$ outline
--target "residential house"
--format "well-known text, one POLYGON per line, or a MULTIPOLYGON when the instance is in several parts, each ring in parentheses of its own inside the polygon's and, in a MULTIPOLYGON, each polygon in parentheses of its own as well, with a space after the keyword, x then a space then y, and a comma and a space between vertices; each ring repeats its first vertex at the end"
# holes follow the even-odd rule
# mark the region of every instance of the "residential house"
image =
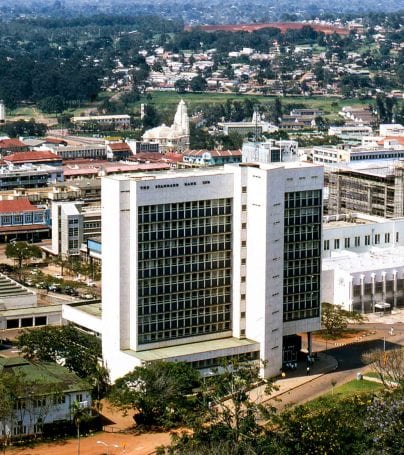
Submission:
MULTIPOLYGON (((26 392, 19 393, 15 390, 10 391, 11 398, 14 409, 10 415, 0 420, 0 436, 5 436, 9 438, 34 435, 42 433, 44 425, 62 421, 73 422, 73 403, 77 402, 84 408, 90 408, 92 403, 91 394, 91 386, 69 370, 55 363, 35 362, 19 357, 11 358, 0 358, 0 375, 4 378, 7 373, 20 379, 26 387, 26 392)), ((7 390, 7 381, 5 385, 7 390)))

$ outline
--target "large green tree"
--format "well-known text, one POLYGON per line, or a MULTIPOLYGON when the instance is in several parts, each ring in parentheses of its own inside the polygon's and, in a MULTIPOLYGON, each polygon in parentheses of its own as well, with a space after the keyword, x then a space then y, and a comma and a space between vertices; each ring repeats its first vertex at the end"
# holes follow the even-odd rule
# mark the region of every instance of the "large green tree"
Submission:
POLYGON ((340 306, 331 304, 324 301, 321 306, 321 322, 325 329, 327 335, 331 337, 336 337, 342 334, 347 328, 349 323, 359 323, 364 321, 366 319, 361 314, 356 312, 352 312, 345 310, 340 306))
POLYGON ((27 121, 23 120, 19 120, 12 122, 7 122, 2 128, 6 133, 9 137, 30 136, 44 136, 47 130, 47 126, 42 123, 38 123, 33 119, 27 121))
POLYGON ((110 401, 117 407, 125 411, 135 411, 135 419, 138 424, 157 425, 168 428, 180 424, 184 424, 190 416, 190 411, 195 405, 195 401, 191 396, 193 389, 199 385, 199 373, 188 364, 183 362, 175 362, 153 361, 142 367, 137 367, 131 372, 116 381, 109 396, 110 401))
POLYGON ((363 422, 367 409, 367 400, 360 396, 355 396, 336 401, 331 397, 325 397, 315 404, 309 404, 290 409, 284 412, 273 422, 275 431, 272 432, 272 437, 278 441, 278 453, 289 455, 321 455, 325 454, 334 455, 357 455, 366 453, 367 437, 364 427, 363 422))
POLYGON ((99 365, 102 354, 100 340, 96 337, 81 331, 70 325, 59 327, 48 326, 38 329, 24 331, 17 339, 17 344, 25 358, 54 362, 62 362, 66 368, 75 373, 80 377, 88 380, 94 386, 94 397, 99 398, 105 395, 109 382, 108 371, 99 365))
POLYGON ((18 268, 21 271, 24 261, 34 258, 42 258, 42 252, 40 248, 34 245, 32 245, 26 242, 13 242, 7 244, 5 252, 7 258, 11 258, 16 260, 18 268))
POLYGON ((178 437, 174 438, 173 445, 167 450, 173 454, 201 454, 205 453, 223 455, 239 455, 272 453, 272 441, 263 423, 273 416, 274 409, 261 403, 264 393, 270 393, 274 388, 270 381, 262 379, 259 374, 261 365, 257 363, 234 361, 224 363, 221 367, 213 369, 210 375, 203 380, 199 397, 200 409, 191 433, 187 432, 178 437), (250 391, 260 383, 260 389, 250 391))

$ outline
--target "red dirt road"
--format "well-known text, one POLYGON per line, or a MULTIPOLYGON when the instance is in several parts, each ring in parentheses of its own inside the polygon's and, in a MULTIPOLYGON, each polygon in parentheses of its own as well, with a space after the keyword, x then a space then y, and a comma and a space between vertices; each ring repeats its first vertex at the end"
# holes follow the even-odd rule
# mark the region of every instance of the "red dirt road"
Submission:
POLYGON ((5 455, 73 455, 77 454, 84 455, 104 455, 108 453, 108 448, 105 444, 109 444, 109 455, 148 455, 154 453, 155 448, 161 445, 166 445, 170 443, 170 433, 148 433, 135 436, 130 434, 100 432, 91 436, 81 438, 80 443, 80 451, 78 451, 78 444, 77 439, 71 439, 57 443, 41 444, 31 448, 26 448, 7 450, 5 455), (96 443, 101 440, 104 444, 96 443), (118 445, 118 447, 113 446, 118 445))
POLYGON ((111 407, 105 400, 102 405, 101 413, 109 424, 104 427, 106 431, 100 432, 80 439, 80 452, 78 449, 78 440, 73 438, 54 443, 38 444, 33 447, 17 448, 6 450, 6 455, 106 455, 148 455, 154 453, 155 449, 162 445, 168 445, 171 441, 169 432, 160 433, 154 432, 139 434, 133 428, 133 419, 131 414, 125 416, 119 411, 111 407), (103 443, 96 443, 100 441, 103 443))

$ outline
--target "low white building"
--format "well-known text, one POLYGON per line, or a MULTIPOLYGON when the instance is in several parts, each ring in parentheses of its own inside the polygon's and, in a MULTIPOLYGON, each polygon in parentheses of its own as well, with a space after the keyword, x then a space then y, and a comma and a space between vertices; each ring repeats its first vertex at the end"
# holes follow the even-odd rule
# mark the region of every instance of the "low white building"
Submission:
POLYGON ((322 269, 322 300, 342 307, 347 310, 366 313, 400 307, 404 307, 404 247, 384 249, 374 247, 368 252, 359 254, 347 251, 343 251, 323 260, 322 269))
POLYGON ((386 218, 359 213, 353 213, 351 214, 330 215, 323 217, 323 235, 322 258, 328 258, 343 250, 351 251, 357 253, 364 253, 369 251, 374 247, 381 248, 404 247, 404 218, 386 218))
POLYGON ((264 142, 244 142, 242 148, 242 161, 248 163, 248 162, 271 163, 281 162, 298 161, 298 142, 291 140, 281 140, 277 141, 270 139, 264 142))
POLYGON ((380 136, 386 137, 391 136, 404 136, 404 126, 400 124, 380 124, 379 128, 379 132, 380 136))
POLYGON ((76 116, 71 118, 71 122, 75 125, 82 128, 91 127, 95 125, 99 127, 121 130, 129 129, 130 125, 130 116, 126 114, 120 115, 104 115, 82 116, 76 116))
POLYGON ((72 406, 75 402, 84 408, 90 408, 92 403, 91 392, 91 386, 86 382, 65 368, 56 364, 41 362, 30 363, 27 359, 20 357, 0 358, 0 375, 7 373, 22 377, 22 380, 32 381, 29 394, 13 399, 14 414, 0 420, 0 435, 12 438, 34 435, 42 433, 44 425, 59 421, 65 421, 72 422, 73 416, 72 406))
POLYGON ((372 135, 373 129, 369 126, 348 125, 346 126, 331 126, 328 131, 328 136, 335 136, 346 139, 356 139, 360 140, 363 136, 367 136, 372 135))

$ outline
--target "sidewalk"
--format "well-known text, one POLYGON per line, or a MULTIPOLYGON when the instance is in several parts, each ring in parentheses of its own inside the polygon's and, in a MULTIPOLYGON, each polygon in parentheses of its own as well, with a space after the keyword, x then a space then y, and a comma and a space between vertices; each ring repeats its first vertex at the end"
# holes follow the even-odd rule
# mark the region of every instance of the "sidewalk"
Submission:
POLYGON ((331 356, 320 352, 318 354, 318 358, 310 368, 310 372, 307 376, 306 362, 300 362, 296 370, 285 372, 285 377, 274 381, 275 390, 269 395, 264 393, 265 386, 260 386, 250 392, 251 399, 260 402, 266 402, 276 398, 302 385, 315 380, 327 373, 335 370, 338 366, 337 360, 331 356))
POLYGON ((365 314, 368 323, 392 324, 400 323, 404 323, 404 309, 394 309, 389 313, 377 312, 373 313, 369 313, 365 314))

